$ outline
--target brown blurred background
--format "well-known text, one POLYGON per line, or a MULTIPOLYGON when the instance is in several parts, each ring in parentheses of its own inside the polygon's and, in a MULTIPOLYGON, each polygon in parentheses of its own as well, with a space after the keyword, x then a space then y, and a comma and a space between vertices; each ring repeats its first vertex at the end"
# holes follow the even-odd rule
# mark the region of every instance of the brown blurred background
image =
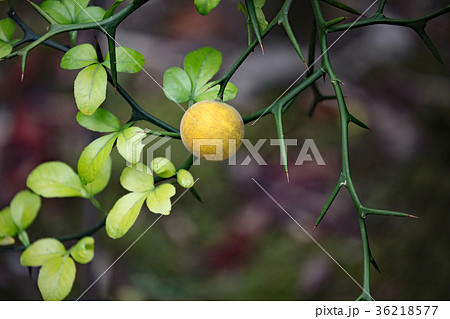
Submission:
MULTIPOLYGON (((311 120, 306 114, 312 99, 311 90, 306 90, 294 103, 285 119, 285 137, 299 139, 298 147, 289 147, 291 183, 287 183, 279 159, 278 148, 267 143, 260 150, 268 165, 230 166, 225 163, 203 163, 190 171, 199 179, 196 187, 205 202, 201 205, 189 193, 176 203, 170 215, 159 220, 106 274, 82 299, 103 300, 353 300, 361 291, 334 262, 322 252, 300 228, 261 191, 251 178, 259 182, 309 233, 338 177, 340 166, 340 149, 337 107, 333 100, 320 104, 311 120), (293 166, 305 138, 313 138, 327 165, 308 164, 293 166)), ((376 300, 450 299, 449 223, 450 219, 450 143, 449 14, 428 23, 427 31, 443 58, 444 65, 439 64, 413 31, 393 26, 375 26, 349 31, 329 50, 335 71, 345 84, 343 88, 350 110, 370 125, 372 132, 352 126, 350 132, 351 165, 354 181, 362 202, 371 207, 409 212, 420 216, 415 220, 372 216, 367 221, 372 251, 381 269, 381 275, 372 269, 372 293, 376 300)), ((73 81, 77 72, 58 68, 63 53, 41 46, 30 53, 23 83, 20 83, 20 60, 0 62, 0 207, 7 206, 14 195, 24 188, 27 174, 42 161, 62 160, 74 167, 83 148, 98 135, 79 126, 75 120, 77 111, 73 96, 73 81)), ((237 9, 237 1, 225 0, 207 16, 198 15, 191 0, 151 1, 122 23, 116 38, 121 45, 140 51, 146 58, 146 69, 161 85, 164 69, 181 65, 187 53, 204 46, 211 46, 224 52, 222 74, 246 48, 247 38, 245 18, 237 9)), ((270 104, 305 70, 282 29, 277 27, 264 40, 265 56, 257 48, 231 80, 241 91, 232 103, 244 116, 270 104)), ((347 192, 343 189, 313 236, 358 281, 362 282, 362 249, 355 211, 347 192)), ((102 217, 83 199, 45 199, 39 216, 29 230, 31 240, 49 236, 59 236, 87 229, 102 217)), ((77 265, 77 278, 69 300, 77 298, 157 217, 144 207, 138 221, 124 238, 114 241, 102 230, 96 234, 96 256, 90 265, 77 265)), ((134 75, 120 74, 119 81, 146 110, 177 128, 183 112, 176 104, 166 99, 161 89, 144 72, 134 75)), ((2 253, 0 257, 0 300, 40 300, 34 268, 31 282, 26 268, 20 266, 18 253, 2 253)), ((421 16, 447 5, 449 1, 392 1, 387 4, 386 13, 389 17, 410 18, 421 16)), ((312 18, 309 1, 295 1, 291 10, 291 24, 306 53, 312 18)), ((111 184, 97 198, 109 210, 116 200, 125 193, 117 181, 125 162, 113 151, 114 166, 111 184)), ((260 138, 277 138, 272 117, 268 116, 246 127, 246 136, 253 144, 260 138)), ((128 104, 109 87, 105 106, 125 123, 130 115, 128 104)), ((46 25, 25 1, 16 1, 16 12, 38 32, 44 33, 46 25)), ((171 142, 173 162, 179 166, 188 155, 180 141, 171 142)), ((106 49, 103 35, 92 31, 79 32, 78 43, 94 43, 95 35, 106 49)), ((264 9, 269 20, 275 15, 282 1, 269 1, 264 9)), ((373 1, 346 0, 348 4, 363 12, 373 1)), ((327 19, 347 14, 322 4, 327 19)), ((317 82, 324 93, 332 93, 329 83, 321 80, 317 82)), ((0 5, 1 18, 6 18, 7 6, 3 1, 0 5)), ((113 0, 90 2, 107 8, 113 0)), ((61 35, 54 39, 68 45, 68 35, 61 35)), ((238 164, 248 153, 242 148, 238 154, 238 164)), ((329 35, 332 42, 340 33, 329 35)))

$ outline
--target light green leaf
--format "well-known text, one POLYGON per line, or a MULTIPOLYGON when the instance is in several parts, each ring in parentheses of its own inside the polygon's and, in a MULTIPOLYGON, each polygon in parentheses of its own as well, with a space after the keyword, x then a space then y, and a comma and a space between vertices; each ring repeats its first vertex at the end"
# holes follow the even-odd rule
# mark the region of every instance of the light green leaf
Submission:
POLYGON ((24 230, 19 230, 18 234, 18 238, 23 245, 27 247, 31 244, 30 243, 29 237, 26 231, 24 230))
POLYGON ((175 175, 176 171, 175 167, 172 162, 171 162, 166 158, 161 157, 157 157, 152 160, 150 164, 150 167, 154 173, 155 172, 158 176, 165 178, 169 178, 175 175))
POLYGON ((79 178, 72 168, 64 163, 55 161, 53 162, 47 162, 40 165, 33 170, 28 177, 27 182, 27 187, 31 189, 35 193, 47 198, 60 197, 84 197, 88 196, 87 192, 84 190, 79 178))
POLYGON ((94 181, 86 185, 85 188, 88 193, 93 196, 101 192, 107 186, 110 179, 112 165, 112 161, 110 157, 109 156, 106 162, 103 166, 100 172, 94 180, 94 181))
POLYGON ((132 166, 128 167, 124 169, 120 177, 120 182, 123 187, 129 191, 134 192, 146 192, 154 188, 154 181, 150 168, 146 165, 142 163, 137 163, 132 166))
POLYGON ((66 254, 66 250, 63 244, 59 241, 53 238, 44 238, 36 241, 29 246, 22 254, 20 258, 20 262, 22 266, 42 266, 48 261, 54 258, 63 256, 66 254))
POLYGON ((0 211, 0 237, 9 236, 14 237, 12 236, 18 235, 17 234, 19 230, 15 224, 10 211, 10 207, 6 207, 0 211))
POLYGON ((98 21, 102 20, 106 11, 102 8, 97 6, 91 6, 84 9, 87 11, 81 11, 78 15, 76 21, 76 23, 86 23, 91 22, 98 21))
POLYGON ((63 300, 71 291, 74 281, 76 273, 76 268, 73 259, 66 255, 66 256, 54 258, 44 264, 40 270, 38 278, 38 286, 44 300, 49 301, 56 301, 63 300))
POLYGON ((154 213, 159 214, 165 215, 169 215, 171 210, 171 203, 170 198, 175 195, 176 191, 175 187, 172 185, 167 183, 158 186, 148 194, 146 203, 149 210, 154 213))
POLYGON ((12 52, 13 48, 13 46, 9 44, 2 41, 0 41, 0 59, 6 56, 12 52))
POLYGON ((142 128, 136 127, 129 127, 120 132, 117 142, 117 150, 125 160, 131 163, 135 163, 139 161, 141 157, 142 151, 145 145, 141 142, 146 136, 146 134, 142 128))
POLYGON ((70 13, 67 9, 60 1, 52 0, 47 0, 43 2, 38 6, 42 9, 49 15, 58 23, 61 24, 72 24, 73 22, 73 18, 70 13))
POLYGON ((106 220, 106 229, 107 233, 111 238, 116 239, 124 236, 131 227, 135 222, 140 212, 142 206, 148 193, 130 193, 125 195, 118 200, 113 207, 109 213, 106 220))
MULTIPOLYGON (((116 47, 116 60, 117 72, 136 73, 140 71, 144 67, 145 61, 145 57, 140 53, 132 49, 124 47, 116 47)), ((103 65, 110 68, 110 54, 108 53, 103 64, 103 65)))
MULTIPOLYGON (((205 100, 212 100, 216 99, 219 91, 219 86, 215 86, 211 88, 208 91, 208 87, 212 84, 210 83, 206 83, 203 88, 199 91, 201 94, 197 96, 194 96, 194 101, 197 102, 205 100)), ((229 82, 228 83, 225 89, 223 97, 223 101, 227 101, 235 98, 238 92, 238 89, 233 83, 229 82)))
POLYGON ((10 206, 11 210, 11 216, 15 223, 18 228, 24 230, 33 222, 36 217, 41 206, 41 198, 37 195, 27 190, 23 190, 18 193, 13 199, 10 206))
POLYGON ((177 103, 182 103, 186 102, 190 99, 191 95, 192 89, 191 81, 187 73, 182 69, 178 67, 173 67, 166 70, 164 74, 163 83, 164 92, 167 98, 177 103))
POLYGON ((106 97, 107 74, 103 66, 99 64, 95 64, 90 66, 89 66, 80 71, 75 80, 74 87, 74 93, 77 106, 82 113, 86 115, 92 115, 104 101, 106 97))
POLYGON ((79 263, 84 264, 88 263, 93 259, 94 255, 94 238, 89 236, 83 238, 77 242, 77 244, 70 248, 70 254, 73 258, 73 259, 79 263))
POLYGON ((222 53, 214 48, 208 47, 204 47, 192 52, 187 55, 184 61, 184 68, 190 78, 192 82, 192 90, 194 96, 199 95, 203 93, 202 88, 219 70, 222 63, 222 53))
POLYGON ((0 41, 2 41, 8 43, 11 41, 15 29, 15 25, 14 21, 9 18, 5 18, 5 19, 0 20, 0 41))
POLYGON ((101 170, 105 164, 110 154, 115 141, 119 133, 112 133, 107 135, 106 135, 99 138, 90 143, 83 151, 79 159, 78 164, 78 174, 80 179, 83 184, 88 184, 94 181, 99 174, 101 170))
POLYGON ((107 132, 120 131, 121 127, 120 123, 117 117, 109 111, 102 108, 98 108, 94 114, 90 116, 85 115, 79 111, 76 118, 76 119, 79 124, 84 127, 92 131, 99 132, 107 132))
POLYGON ((66 7, 70 14, 72 18, 72 21, 75 22, 78 15, 81 12, 87 7, 90 1, 91 0, 61 0, 61 1, 65 7, 66 5, 66 7))
POLYGON ((177 173, 177 181, 179 185, 185 188, 189 188, 193 186, 194 182, 194 179, 190 172, 186 170, 182 169, 180 169, 177 173))
POLYGON ((9 236, 1 236, 0 234, 0 246, 4 246, 13 245, 15 242, 14 238, 9 236))
POLYGON ((196 7, 198 12, 203 15, 206 15, 212 10, 219 4, 221 0, 195 0, 194 3, 196 7))
MULTIPOLYGON (((90 65, 94 64, 98 64, 98 60, 96 51, 94 47, 90 44, 82 44, 72 48, 65 53, 61 61, 60 66, 61 68, 71 70, 83 68, 90 65)), ((52 0, 51 2, 57 2, 52 0)))
POLYGON ((267 28, 268 24, 268 23, 262 10, 263 5, 264 7, 265 1, 266 0, 256 0, 254 1, 255 5, 255 10, 259 28, 260 32, 262 32, 267 28))

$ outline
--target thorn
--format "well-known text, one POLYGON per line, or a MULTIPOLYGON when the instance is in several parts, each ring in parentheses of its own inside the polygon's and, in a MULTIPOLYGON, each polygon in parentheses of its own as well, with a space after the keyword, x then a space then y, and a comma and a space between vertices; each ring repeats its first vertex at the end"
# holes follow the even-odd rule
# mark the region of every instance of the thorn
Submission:
POLYGON ((408 217, 416 219, 419 219, 419 217, 411 214, 408 214, 408 217))
POLYGON ((289 173, 286 169, 285 173, 286 173, 287 182, 289 183, 290 182, 289 173))
POLYGON ((313 233, 314 233, 317 227, 317 225, 314 225, 313 229, 313 233))
POLYGON ((21 82, 23 82, 24 77, 24 73, 22 73, 21 76, 21 82))
POLYGON ((311 72, 309 67, 306 61, 303 61, 304 64, 308 72, 311 72))
POLYGON ((264 48, 262 43, 261 41, 260 45, 262 52, 263 56, 264 54, 264 48))

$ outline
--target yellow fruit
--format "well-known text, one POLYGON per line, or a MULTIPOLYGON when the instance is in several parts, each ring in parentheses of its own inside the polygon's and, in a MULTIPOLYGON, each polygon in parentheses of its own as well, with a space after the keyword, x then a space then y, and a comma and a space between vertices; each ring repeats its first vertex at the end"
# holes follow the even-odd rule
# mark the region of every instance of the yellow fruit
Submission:
POLYGON ((242 139, 244 135, 244 126, 242 118, 237 110, 231 106, 225 103, 214 101, 201 101, 190 107, 184 115, 182 119, 180 128, 182 141, 187 149, 196 156, 212 161, 218 161, 226 159, 234 154, 241 144, 242 139))

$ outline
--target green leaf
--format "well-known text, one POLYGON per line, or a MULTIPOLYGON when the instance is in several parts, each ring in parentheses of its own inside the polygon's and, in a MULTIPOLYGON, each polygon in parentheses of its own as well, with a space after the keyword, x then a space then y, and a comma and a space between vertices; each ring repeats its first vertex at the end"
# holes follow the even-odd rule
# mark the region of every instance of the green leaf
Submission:
POLYGON ((173 67, 166 70, 164 74, 163 83, 164 92, 167 98, 177 103, 182 103, 186 102, 190 99, 191 95, 192 89, 191 81, 187 73, 182 69, 178 67, 173 67))
MULTIPOLYGON (((117 72, 133 73, 137 73, 144 67, 145 61, 145 57, 141 53, 130 48, 122 47, 116 47, 116 60, 117 72)), ((108 53, 103 64, 105 66, 109 68, 111 67, 110 60, 110 54, 108 53)))
POLYGON ((27 248, 22 254, 20 258, 20 262, 22 266, 29 266, 33 267, 38 266, 42 266, 48 261, 55 258, 64 256, 66 254, 66 250, 63 244, 59 241, 53 238, 44 238, 36 241, 27 248))
POLYGON ((15 25, 14 21, 9 18, 5 18, 5 19, 0 20, 0 41, 2 41, 8 43, 11 41, 15 29, 15 25))
POLYGON ((262 10, 263 5, 264 7, 265 1, 266 0, 256 0, 254 1, 255 7, 255 11, 258 23, 258 25, 260 32, 262 32, 267 28, 268 24, 268 23, 262 10))
POLYGON ((66 256, 54 258, 44 264, 40 270, 38 278, 38 286, 44 300, 49 301, 56 301, 63 300, 71 291, 74 281, 76 273, 76 268, 73 259, 66 255, 66 256))
POLYGON ((38 6, 42 9, 56 21, 57 23, 62 24, 71 24, 74 22, 72 17, 70 13, 67 9, 60 1, 52 0, 47 0, 43 2, 38 6))
POLYGON ((64 163, 55 161, 53 162, 47 162, 40 165, 33 170, 28 177, 27 182, 27 187, 31 189, 35 193, 47 198, 62 197, 87 197, 88 195, 84 189, 77 174, 73 171, 71 167, 64 163))
MULTIPOLYGON (((215 86, 209 89, 207 88, 211 85, 211 81, 210 83, 205 84, 201 90, 198 91, 200 92, 204 92, 199 95, 193 97, 194 101, 197 102, 205 100, 212 100, 216 99, 220 88, 219 86, 215 86)), ((232 83, 228 82, 224 92, 223 101, 227 101, 235 98, 238 92, 238 88, 232 83)))
POLYGON ((192 82, 192 91, 194 96, 200 95, 204 91, 200 91, 203 87, 219 70, 222 63, 222 53, 214 48, 208 47, 204 47, 192 52, 187 55, 184 61, 184 68, 186 72, 189 76, 192 82))
POLYGON ((175 175, 176 171, 175 167, 172 162, 171 162, 166 158, 161 157, 157 157, 152 160, 150 164, 150 167, 152 170, 154 172, 159 176, 163 178, 169 178, 175 175))
POLYGON ((0 41, 0 59, 8 55, 12 52, 13 48, 13 46, 7 43, 5 43, 2 41, 0 41))
POLYGON ((109 111, 101 108, 98 108, 94 114, 90 116, 85 115, 80 112, 78 112, 76 119, 79 124, 84 127, 92 131, 99 132, 107 132, 120 131, 121 127, 120 123, 117 117, 109 111))
POLYGON ((97 109, 104 101, 106 97, 107 74, 103 66, 99 64, 95 64, 85 68, 81 71, 80 71, 75 80, 74 87, 74 92, 76 103, 78 108, 84 115, 93 115, 97 109))
POLYGON ((9 236, 1 236, 0 234, 0 246, 4 246, 13 245, 15 242, 14 238, 9 236))
POLYGON ((148 195, 146 203, 149 210, 154 213, 159 214, 165 215, 169 215, 171 210, 171 203, 170 198, 175 195, 176 191, 175 187, 171 184, 166 183, 161 185, 160 185, 150 192, 148 195))
POLYGON ((105 19, 106 19, 113 15, 115 11, 115 10, 119 5, 125 1, 126 0, 116 0, 108 9, 105 13, 104 18, 105 19))
POLYGON ((124 169, 120 177, 120 182, 123 187, 129 191, 134 192, 146 192, 154 188, 154 181, 150 168, 146 165, 142 163, 137 163, 132 166, 128 167, 124 169))
POLYGON ((18 238, 23 245, 27 247, 30 245, 30 241, 27 232, 24 230, 19 230, 18 234, 18 238))
POLYGON ((117 142, 117 150, 125 160, 131 163, 135 163, 139 161, 141 157, 142 151, 145 145, 141 142, 146 136, 146 134, 142 128, 136 127, 129 127, 120 132, 117 142))
POLYGON ((70 14, 72 18, 72 21, 75 22, 77 17, 81 11, 87 7, 90 1, 91 0, 61 0, 61 1, 66 7, 70 14))
POLYGON ((33 222, 36 217, 41 206, 41 198, 37 195, 27 190, 23 190, 16 195, 11 202, 10 209, 11 216, 18 228, 23 230, 27 229, 29 225, 33 222))
POLYGON ((73 259, 79 263, 84 264, 88 263, 93 259, 94 255, 94 238, 89 236, 83 238, 77 242, 77 244, 70 248, 70 254, 73 258, 73 259))
POLYGON ((14 221, 11 215, 10 207, 6 207, 0 211, 0 237, 11 236, 11 237, 16 236, 19 230, 14 222, 14 221))
POLYGON ((106 162, 103 166, 96 178, 95 177, 94 181, 86 185, 85 188, 88 193, 93 196, 101 192, 107 186, 110 179, 112 165, 112 161, 110 157, 109 156, 106 162))
MULTIPOLYGON (((61 68, 71 70, 83 68, 93 64, 98 64, 98 60, 96 51, 94 47, 90 44, 82 44, 72 48, 65 53, 61 61, 60 66, 61 68)), ((56 2, 55 0, 50 2, 56 2)))
POLYGON ((76 21, 76 23, 86 23, 91 22, 98 21, 102 20, 104 16, 106 11, 102 8, 97 6, 90 6, 92 7, 87 7, 85 10, 87 11, 81 11, 78 15, 76 21))
POLYGON ((109 213, 106 220, 106 229, 107 233, 111 238, 116 239, 124 236, 131 227, 135 222, 138 216, 142 206, 148 193, 129 193, 120 198, 115 204, 109 213))
POLYGON ((83 151, 79 159, 78 164, 78 174, 80 179, 83 184, 88 184, 94 181, 99 174, 101 170, 105 164, 110 154, 115 141, 119 133, 112 133, 107 135, 106 135, 99 138, 90 143, 83 151))
POLYGON ((190 188, 192 187, 194 183, 194 179, 190 172, 186 170, 182 169, 180 169, 177 173, 177 181, 179 185, 185 188, 190 188))
POLYGON ((221 0, 194 0, 194 3, 196 7, 198 12, 203 15, 206 15, 211 11, 219 4, 221 0))

